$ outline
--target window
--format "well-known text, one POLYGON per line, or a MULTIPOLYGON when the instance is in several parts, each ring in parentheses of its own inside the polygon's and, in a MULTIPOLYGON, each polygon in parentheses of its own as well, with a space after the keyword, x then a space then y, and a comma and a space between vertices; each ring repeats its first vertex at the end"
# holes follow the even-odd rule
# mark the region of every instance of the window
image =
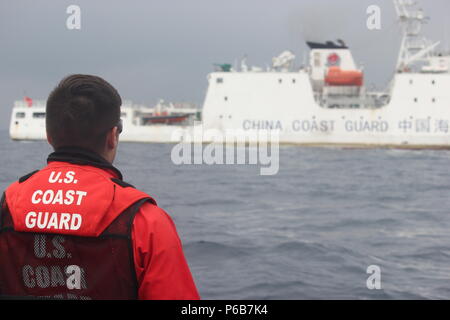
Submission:
POLYGON ((225 101, 228 101, 228 97, 226 95, 224 98, 225 101))
POLYGON ((281 79, 279 79, 279 83, 281 84, 283 80, 281 79))
POLYGON ((224 78, 217 78, 216 81, 216 83, 221 84, 224 82, 223 79, 224 78))
POLYGON ((414 98, 414 102, 417 103, 418 102, 418 98, 414 98))
POLYGON ((316 52, 314 55, 314 63, 315 67, 320 67, 321 65, 321 56, 320 52, 316 52))
POLYGON ((21 119, 25 118, 25 113, 23 112, 17 112, 16 115, 16 119, 21 119))
POLYGON ((433 98, 432 101, 434 104, 436 102, 436 98, 433 98))
POLYGON ((127 113, 123 112, 121 114, 121 118, 126 118, 127 117, 127 113))
POLYGON ((37 112, 33 113, 33 118, 39 119, 41 118, 45 118, 46 115, 45 112, 37 112))
POLYGON ((413 84, 413 80, 411 78, 409 82, 410 84, 411 86, 413 84))
POLYGON ((432 80, 432 85, 435 85, 436 83, 436 81, 434 80, 432 80))
POLYGON ((292 82, 294 85, 296 83, 296 79, 293 79, 292 82))

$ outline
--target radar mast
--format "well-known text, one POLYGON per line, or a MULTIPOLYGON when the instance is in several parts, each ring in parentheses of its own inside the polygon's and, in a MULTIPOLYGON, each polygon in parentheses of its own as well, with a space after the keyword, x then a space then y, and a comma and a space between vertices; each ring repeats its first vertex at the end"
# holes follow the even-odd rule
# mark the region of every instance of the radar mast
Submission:
POLYGON ((422 62, 427 62, 433 51, 441 43, 439 42, 434 43, 422 35, 422 28, 429 18, 424 15, 424 13, 422 9, 417 8, 417 2, 413 0, 394 0, 394 3, 399 21, 402 31, 402 40, 397 65, 397 72, 406 72, 411 71, 413 66, 417 63, 422 62))

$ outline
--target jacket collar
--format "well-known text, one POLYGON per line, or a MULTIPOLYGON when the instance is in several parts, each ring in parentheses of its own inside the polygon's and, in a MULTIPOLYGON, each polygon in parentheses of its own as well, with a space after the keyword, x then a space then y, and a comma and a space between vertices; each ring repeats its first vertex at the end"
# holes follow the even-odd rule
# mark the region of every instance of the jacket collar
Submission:
POLYGON ((103 169, 111 173, 119 179, 123 180, 122 173, 110 163, 98 154, 89 150, 83 148, 77 147, 62 147, 57 149, 47 157, 47 163, 54 162, 65 162, 78 165, 87 165, 103 169))

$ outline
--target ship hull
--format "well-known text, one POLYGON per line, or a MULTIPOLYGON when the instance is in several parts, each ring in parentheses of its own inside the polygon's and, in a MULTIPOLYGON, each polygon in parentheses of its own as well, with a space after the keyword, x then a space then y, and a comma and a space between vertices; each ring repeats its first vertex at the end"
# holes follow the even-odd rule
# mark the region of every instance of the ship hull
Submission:
POLYGON ((264 74, 252 73, 214 73, 210 75, 210 86, 206 97, 203 114, 205 130, 218 130, 224 133, 228 131, 241 131, 252 137, 260 131, 269 131, 277 134, 281 144, 368 147, 423 148, 448 148, 450 144, 450 74, 397 74, 394 79, 389 103, 380 108, 340 109, 322 108, 316 101, 308 74, 304 73, 268 73, 264 74))

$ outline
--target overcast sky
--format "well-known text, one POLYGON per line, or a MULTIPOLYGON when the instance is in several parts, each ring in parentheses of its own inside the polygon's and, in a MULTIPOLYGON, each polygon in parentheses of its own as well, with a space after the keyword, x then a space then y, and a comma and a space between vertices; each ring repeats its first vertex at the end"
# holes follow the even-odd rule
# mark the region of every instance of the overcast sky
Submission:
MULTIPOLYGON (((25 94, 35 99, 46 99, 49 92, 65 74, 84 73, 100 75, 117 87, 123 98, 152 106, 160 98, 171 101, 190 101, 202 105, 207 86, 206 75, 212 71, 214 63, 233 63, 247 54, 249 64, 266 67, 272 58, 287 49, 294 51, 299 66, 306 52, 305 39, 322 41, 340 38, 345 40, 352 49, 357 63, 365 67, 367 84, 385 85, 392 75, 399 45, 399 33, 392 0, 166 0, 0 0, 0 129, 8 126, 13 101, 23 99, 25 94), (366 8, 372 4, 380 5, 382 12, 382 31, 369 31, 366 27, 366 8), (66 25, 66 9, 71 3, 81 7, 81 30, 67 30, 66 25)), ((442 40, 445 47, 449 47, 450 25, 446 20, 450 11, 450 0, 419 0, 431 19, 425 33, 435 40, 442 40)))

